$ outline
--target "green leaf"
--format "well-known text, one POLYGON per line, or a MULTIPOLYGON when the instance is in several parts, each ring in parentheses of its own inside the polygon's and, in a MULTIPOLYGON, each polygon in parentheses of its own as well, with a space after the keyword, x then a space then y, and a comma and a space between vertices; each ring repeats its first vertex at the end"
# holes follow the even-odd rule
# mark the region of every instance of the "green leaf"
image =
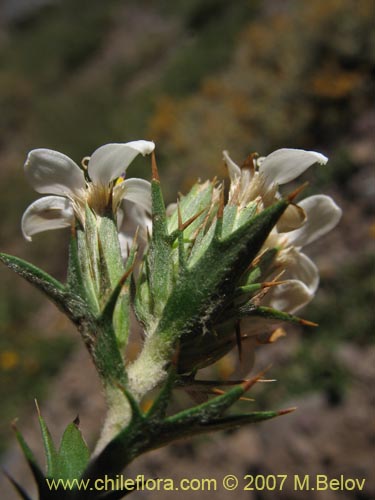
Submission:
POLYGON ((189 262, 187 271, 179 278, 165 306, 156 334, 162 336, 164 342, 169 342, 193 331, 204 331, 211 320, 223 308, 225 301, 232 300, 239 278, 257 254, 272 229, 287 206, 287 201, 283 200, 263 211, 238 229, 227 238, 218 240, 214 238, 202 256, 192 266, 189 262))
POLYGON ((238 210, 238 207, 234 205, 227 205, 224 207, 223 220, 222 235, 224 238, 229 236, 233 229, 235 222, 238 210))
MULTIPOLYGON (((125 271, 124 264, 121 252, 117 229, 114 221, 107 217, 98 217, 99 252, 100 254, 100 271, 102 278, 102 286, 101 293, 103 297, 108 297, 113 291, 120 281, 125 271)), ((129 302, 128 293, 122 291, 114 311, 113 320, 113 324, 116 337, 120 347, 124 346, 127 340, 129 328, 129 302)))
POLYGON ((104 385, 112 386, 120 383, 126 385, 127 377, 122 355, 120 351, 118 342, 113 328, 112 321, 108 322, 103 318, 98 318, 95 324, 90 327, 89 336, 89 340, 93 337, 89 348, 95 364, 104 385))
MULTIPOLYGON (((209 180, 202 184, 197 183, 192 187, 188 194, 184 196, 180 196, 179 203, 179 207, 183 223, 200 213, 200 215, 185 229, 184 234, 186 240, 189 240, 203 222, 207 214, 207 211, 210 207, 212 201, 213 185, 209 180)), ((168 217, 168 231, 171 236, 178 228, 178 211, 176 209, 171 216, 168 217)))
POLYGON ((106 271, 108 276, 109 281, 112 287, 116 285, 124 272, 124 265, 121 252, 117 229, 114 221, 107 217, 98 217, 97 225, 99 240, 99 250, 102 263, 102 267, 101 271, 106 271))
POLYGON ((247 317, 251 316, 260 317, 267 319, 273 320, 277 320, 295 323, 310 326, 317 326, 316 324, 294 315, 277 310, 270 307, 260 306, 254 306, 253 304, 249 304, 239 308, 238 317, 247 317))
POLYGON ((253 412, 245 414, 235 415, 231 415, 217 419, 213 419, 208 422, 204 426, 204 428, 197 429, 191 433, 193 434, 230 429, 241 426, 259 422, 277 417, 285 414, 290 411, 260 411, 258 412, 253 412))
POLYGON ((45 294, 53 301, 59 304, 63 304, 65 300, 65 294, 66 290, 63 284, 39 268, 28 262, 20 258, 8 254, 0 253, 0 260, 10 269, 38 288, 41 291, 45 294))
POLYGON ((118 332, 117 339, 120 348, 127 344, 128 337, 130 330, 130 320, 129 316, 130 308, 130 292, 132 276, 132 272, 136 257, 137 251, 137 245, 134 243, 131 248, 128 257, 126 261, 125 270, 123 275, 115 287, 103 308, 101 315, 101 319, 109 324, 112 323, 114 315, 116 314, 116 309, 118 302, 123 310, 124 308, 121 326, 121 331, 118 332))
POLYGON ((47 470, 47 476, 53 478, 58 478, 59 465, 57 452, 47 425, 42 416, 37 405, 38 416, 39 422, 44 448, 46 460, 47 470))
POLYGON ((87 446, 78 427, 78 422, 75 421, 68 425, 63 435, 58 453, 58 465, 56 477, 66 480, 79 479, 89 462, 90 454, 87 446))
POLYGON ((28 464, 33 475, 34 479, 37 484, 40 494, 40 498, 42 498, 42 494, 48 492, 45 477, 38 464, 34 455, 24 439, 22 435, 18 430, 14 423, 13 428, 15 432, 17 440, 20 446, 28 464))
MULTIPOLYGON (((75 268, 78 268, 79 272, 82 277, 83 293, 82 297, 89 303, 91 308, 94 313, 98 313, 100 309, 98 296, 95 289, 94 280, 91 269, 90 262, 90 257, 84 230, 78 229, 76 234, 77 238, 78 262, 75 268)), ((72 260, 72 265, 76 265, 75 260, 72 260)), ((74 246, 72 248, 74 251, 74 246)))
POLYGON ((86 292, 86 288, 84 284, 84 279, 82 271, 79 260, 79 253, 77 237, 77 231, 72 232, 69 244, 69 257, 67 277, 67 288, 84 299, 87 299, 86 292))
POLYGON ((42 291, 61 310, 68 316, 70 320, 76 324, 80 324, 82 320, 89 317, 91 313, 86 304, 79 295, 77 295, 71 290, 42 270, 31 264, 19 258, 5 254, 0 254, 0 260, 12 270, 42 291))
POLYGON ((178 413, 170 417, 165 420, 166 423, 186 426, 195 423, 207 423, 213 419, 218 418, 221 414, 238 400, 248 389, 252 385, 257 381, 257 377, 246 383, 236 385, 224 394, 213 398, 201 404, 178 413))
POLYGON ((99 244, 97 224, 97 219, 86 203, 85 212, 85 235, 89 257, 89 266, 95 291, 97 296, 99 296, 100 290, 100 274, 99 265, 100 261, 99 250, 99 244))
POLYGON ((235 230, 239 228, 244 224, 246 223, 254 217, 256 216, 257 202, 253 202, 249 204, 249 205, 238 210, 238 212, 233 229, 235 230))
POLYGON ((153 226, 152 237, 148 254, 148 266, 152 271, 149 275, 149 288, 151 296, 150 304, 154 309, 152 312, 156 315, 160 314, 171 291, 172 283, 173 261, 171 257, 172 247, 167 229, 165 206, 159 180, 154 178, 151 184, 152 206, 152 214, 153 226))

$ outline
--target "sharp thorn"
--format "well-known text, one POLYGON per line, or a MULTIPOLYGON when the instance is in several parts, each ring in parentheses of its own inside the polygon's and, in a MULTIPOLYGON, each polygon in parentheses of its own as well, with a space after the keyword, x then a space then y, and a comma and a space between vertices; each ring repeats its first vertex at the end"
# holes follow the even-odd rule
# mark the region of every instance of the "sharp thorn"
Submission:
POLYGON ((225 391, 221 389, 217 388, 212 388, 210 392, 216 395, 221 395, 225 394, 225 391))
POLYGON ((181 213, 179 200, 178 202, 177 200, 177 205, 178 221, 178 229, 181 231, 183 231, 183 226, 181 213))
POLYGON ((296 407, 291 407, 291 408, 280 410, 277 412, 278 416, 280 416, 288 414, 295 411, 298 408, 296 407))
POLYGON ((36 407, 37 412, 39 417, 41 417, 41 414, 38 402, 36 398, 34 399, 34 403, 36 407))
POLYGON ((275 286, 284 284, 287 281, 283 280, 285 281, 277 281, 265 282, 261 283, 261 287, 263 288, 267 288, 275 286))
POLYGON ((219 204, 218 208, 217 217, 218 219, 222 219, 223 218, 224 206, 224 189, 222 185, 220 192, 219 204))
MULTIPOLYGON (((222 390, 218 388, 212 388, 210 392, 216 395, 222 395, 226 394, 226 391, 222 390)), ((254 402, 255 400, 251 398, 244 397, 240 397, 239 400, 242 401, 254 402)))
POLYGON ((134 269, 135 265, 135 263, 133 263, 129 269, 129 270, 126 271, 120 279, 119 282, 120 286, 121 286, 125 283, 126 279, 130 276, 134 269))
POLYGON ((287 200, 290 202, 291 202, 307 187, 309 183, 307 182, 306 182, 300 186, 287 196, 287 200))
POLYGON ((196 219, 206 211, 206 208, 204 208, 196 214, 190 218, 184 223, 182 224, 181 229, 182 230, 186 229, 189 225, 193 223, 196 219))
POLYGON ((152 173, 152 180, 159 181, 159 175, 156 160, 155 154, 154 150, 151 154, 152 173))
POLYGON ((302 319, 301 320, 300 318, 299 323, 306 326, 318 327, 319 326, 318 323, 313 322, 308 320, 302 319))
POLYGON ((271 367, 269 366, 250 379, 245 381, 242 383, 243 391, 246 392, 262 378, 269 369, 271 367))

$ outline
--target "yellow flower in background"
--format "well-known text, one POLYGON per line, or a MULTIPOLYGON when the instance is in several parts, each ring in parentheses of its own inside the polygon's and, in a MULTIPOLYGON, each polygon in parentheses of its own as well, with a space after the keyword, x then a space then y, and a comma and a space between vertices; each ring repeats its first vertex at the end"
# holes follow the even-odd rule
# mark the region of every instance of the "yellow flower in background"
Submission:
POLYGON ((14 351, 10 350, 6 350, 0 353, 0 366, 1 370, 5 371, 9 371, 18 366, 20 359, 18 353, 14 351))

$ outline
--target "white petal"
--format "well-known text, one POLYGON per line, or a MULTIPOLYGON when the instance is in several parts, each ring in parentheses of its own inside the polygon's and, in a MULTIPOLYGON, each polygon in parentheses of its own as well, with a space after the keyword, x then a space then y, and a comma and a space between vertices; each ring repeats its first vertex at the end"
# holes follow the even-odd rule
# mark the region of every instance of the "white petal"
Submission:
POLYGON ((174 213, 177 208, 177 203, 170 203, 166 208, 166 213, 167 217, 171 217, 173 213, 174 213))
POLYGON ((289 313, 294 313, 311 301, 314 295, 304 283, 298 280, 294 280, 290 279, 280 285, 274 287, 267 296, 270 301, 270 306, 281 311, 289 313))
POLYGON ((285 277, 295 279, 304 283, 311 293, 314 294, 318 288, 319 282, 319 272, 317 267, 313 261, 307 256, 293 247, 286 251, 286 258, 283 260, 286 266, 286 270, 285 277))
POLYGON ((342 211, 330 197, 325 195, 316 195, 304 199, 299 204, 304 210, 306 214, 306 220, 302 227, 300 228, 285 234, 289 243, 298 246, 304 246, 316 240, 334 228, 338 223, 342 215, 342 211))
POLYGON ((152 221, 149 215, 143 207, 128 200, 124 199, 121 206, 122 217, 121 224, 117 227, 119 227, 119 233, 125 235, 126 237, 130 236, 132 239, 138 227, 140 229, 139 236, 146 240, 148 231, 151 235, 152 229, 152 221))
MULTIPOLYGON (((148 230, 150 235, 152 231, 152 220, 148 212, 142 207, 138 204, 135 204, 129 201, 124 200, 124 202, 128 208, 126 210, 126 214, 127 220, 131 219, 134 223, 134 225, 144 229, 143 233, 146 235, 148 230)), ((140 234, 142 237, 142 230, 140 234)), ((126 225, 126 219, 125 222, 126 225)))
POLYGON ((126 170, 129 165, 140 152, 144 156, 151 153, 155 147, 155 143, 148 141, 141 140, 125 143, 117 143, 104 145, 97 149, 92 155, 88 164, 88 171, 92 181, 96 184, 108 185, 109 182, 121 176, 126 170))
POLYGON ((231 182, 233 182, 240 177, 241 177, 241 170, 239 166, 229 157, 228 151, 223 151, 223 158, 226 165, 228 169, 229 175, 231 182))
POLYGON ((85 181, 83 172, 76 163, 67 156, 54 150, 44 149, 35 149, 29 153, 24 166, 26 178, 37 192, 48 194, 48 193, 60 195, 73 195, 85 187, 85 181))
POLYGON ((120 246, 121 255, 124 260, 126 260, 127 259, 129 255, 129 251, 132 245, 133 241, 133 236, 126 234, 120 232, 118 235, 120 246))
POLYGON ((316 163, 323 164, 327 164, 328 158, 317 152, 294 149, 283 148, 275 151, 266 157, 260 164, 259 170, 264 177, 266 185, 270 186, 275 183, 280 185, 288 182, 296 178, 311 166, 316 163))
POLYGON ((46 196, 35 201, 27 208, 23 215, 21 225, 23 234, 26 239, 31 241, 31 236, 40 232, 67 227, 71 225, 74 219, 74 214, 71 202, 67 198, 56 196, 46 196))
POLYGON ((139 205, 146 210, 151 213, 151 184, 147 181, 143 179, 130 178, 115 186, 114 191, 114 197, 121 199, 125 199, 133 202, 139 205))

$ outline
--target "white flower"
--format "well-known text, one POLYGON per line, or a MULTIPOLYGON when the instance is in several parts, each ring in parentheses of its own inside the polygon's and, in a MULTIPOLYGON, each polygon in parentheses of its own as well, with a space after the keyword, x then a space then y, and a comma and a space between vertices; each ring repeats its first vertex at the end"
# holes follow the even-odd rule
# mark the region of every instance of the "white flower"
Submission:
MULTIPOLYGON (((263 302, 274 308, 290 313, 294 313, 309 302, 314 296, 319 284, 319 273, 315 264, 300 249, 321 237, 335 227, 341 217, 341 210, 329 196, 317 195, 306 198, 296 205, 291 204, 284 213, 277 225, 270 234, 263 248, 280 248, 274 264, 278 272, 283 271, 283 283, 270 289, 263 302)), ((235 164, 226 151, 222 153, 229 172, 231 183, 229 195, 229 203, 236 205, 241 209, 255 200, 258 204, 258 210, 262 210, 280 198, 278 186, 289 182, 296 178, 315 163, 325 164, 328 160, 325 156, 317 152, 294 149, 280 149, 265 157, 256 159, 251 155, 242 168, 235 164)))
POLYGON ((270 289, 266 298, 272 307, 290 313, 294 313, 311 301, 315 294, 319 284, 319 270, 308 256, 301 252, 302 248, 320 238, 334 228, 340 220, 342 212, 330 196, 323 195, 315 195, 302 200, 299 205, 304 211, 306 218, 303 224, 297 229, 284 233, 279 233, 274 229, 265 245, 282 246, 276 259, 276 264, 280 265, 285 271, 282 277, 284 283, 270 289))
POLYGON ((155 146, 153 142, 140 140, 126 143, 108 144, 96 149, 85 165, 85 169, 81 168, 67 156, 59 152, 47 149, 35 149, 30 152, 25 163, 25 174, 28 180, 37 192, 54 195, 41 198, 32 203, 26 210, 22 218, 22 231, 25 238, 31 241, 31 236, 40 232, 70 226, 76 216, 84 226, 86 203, 96 213, 101 215, 110 209, 116 215, 123 199, 127 199, 150 211, 150 183, 142 179, 124 179, 126 170, 130 164, 139 153, 143 155, 149 154, 153 151, 155 146))
MULTIPOLYGON (((275 151, 266 157, 257 158, 251 154, 242 169, 232 161, 226 151, 223 152, 223 157, 228 169, 231 182, 228 202, 243 208, 250 202, 256 200, 260 203, 260 209, 269 206, 279 199, 278 186, 285 184, 295 179, 311 166, 317 163, 323 165, 328 161, 327 157, 318 152, 284 148, 275 151)), ((278 223, 278 229, 283 232, 297 228, 304 220, 305 214, 295 205, 291 204, 284 213, 278 223)))

